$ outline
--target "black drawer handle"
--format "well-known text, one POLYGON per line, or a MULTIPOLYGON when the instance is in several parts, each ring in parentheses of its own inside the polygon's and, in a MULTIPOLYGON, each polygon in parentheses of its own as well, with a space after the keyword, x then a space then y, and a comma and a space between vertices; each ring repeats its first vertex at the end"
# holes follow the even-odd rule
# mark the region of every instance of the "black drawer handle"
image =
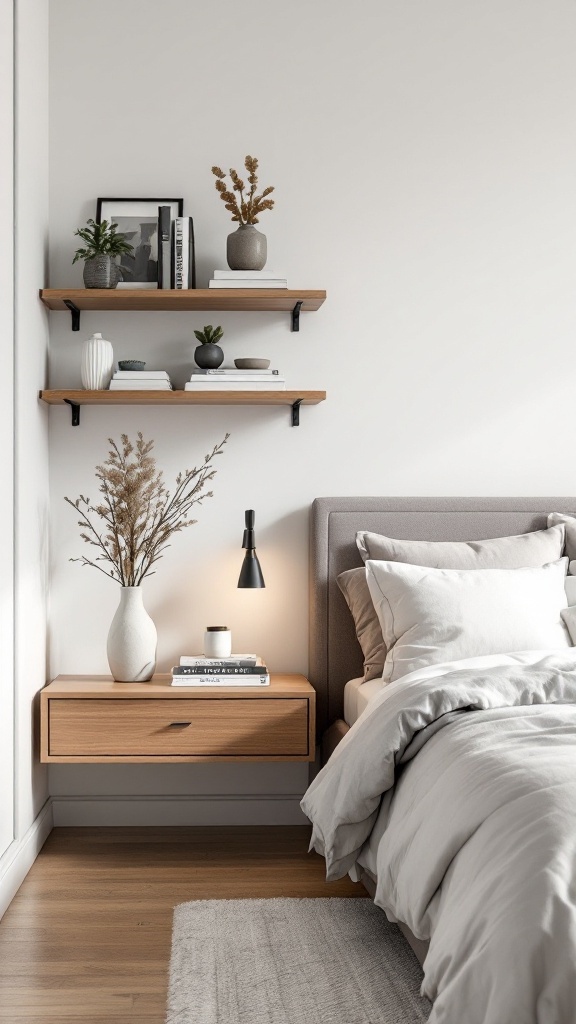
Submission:
POLYGON ((179 722, 175 722, 169 723, 169 727, 173 728, 176 727, 186 727, 192 725, 191 721, 177 721, 179 722))

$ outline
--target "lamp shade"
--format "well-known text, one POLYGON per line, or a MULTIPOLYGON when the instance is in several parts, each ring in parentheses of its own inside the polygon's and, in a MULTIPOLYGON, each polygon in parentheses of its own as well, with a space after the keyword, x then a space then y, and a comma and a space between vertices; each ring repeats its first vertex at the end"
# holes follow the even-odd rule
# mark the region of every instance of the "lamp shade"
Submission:
POLYGON ((254 510, 245 510, 245 527, 242 546, 245 550, 245 557, 242 565, 238 582, 238 588, 264 588, 265 584, 264 579, 258 558, 256 554, 254 524, 255 520, 255 514, 254 510))

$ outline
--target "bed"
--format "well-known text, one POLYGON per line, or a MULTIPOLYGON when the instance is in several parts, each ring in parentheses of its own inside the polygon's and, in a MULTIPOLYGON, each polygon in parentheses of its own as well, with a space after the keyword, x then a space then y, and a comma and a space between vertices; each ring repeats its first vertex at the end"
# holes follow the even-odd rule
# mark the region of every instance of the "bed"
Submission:
MULTIPOLYGON (((373 686, 363 702, 363 661, 350 612, 335 580, 340 573, 362 565, 355 540, 358 529, 405 540, 476 541, 545 531, 550 511, 575 515, 576 498, 318 498, 312 506, 310 577, 310 678, 317 691, 317 711, 325 758, 334 755, 309 789, 302 806, 314 824, 314 846, 327 857, 328 877, 362 873, 366 887, 407 936, 425 969, 424 992, 435 1002, 431 1020, 451 1022, 460 1019, 498 1024, 569 1024, 576 1021, 576 817, 568 817, 576 803, 576 657, 573 646, 543 654, 540 646, 529 655, 461 661, 407 675, 408 688, 373 686), (458 847, 448 844, 434 870, 413 854, 422 835, 432 850, 439 839, 426 833, 438 817, 447 836, 454 826, 437 778, 444 769, 444 747, 459 770, 476 757, 472 773, 481 770, 484 787, 474 799, 481 803, 489 787, 524 784, 533 766, 541 792, 526 796, 536 803, 522 820, 522 799, 514 801, 514 815, 499 805, 482 812, 496 830, 490 838, 487 823, 473 820, 474 803, 461 784, 471 819, 458 847), (478 882, 479 835, 486 851, 495 843, 494 863, 508 863, 500 846, 511 843, 510 863, 516 864, 501 906, 521 908, 511 925, 501 929, 504 945, 495 959, 507 963, 516 982, 509 986, 505 976, 492 977, 493 1001, 476 1016, 472 1006, 482 1002, 490 970, 482 961, 499 912, 497 903, 487 924, 483 921, 481 897, 467 898, 469 881, 478 882), (494 751, 488 771, 484 767, 493 734, 514 750, 520 732, 527 747, 527 769, 518 773, 518 759, 503 768, 500 753, 494 751), (399 741, 388 764, 380 750, 382 736, 403 731, 411 714, 420 724, 399 741), (561 849, 542 854, 548 823, 539 824, 538 800, 560 836, 561 849), (450 929, 463 950, 461 962, 450 968, 450 929), (430 784, 431 812, 415 814, 419 795, 430 784), (358 770, 367 784, 353 785, 355 808, 345 792, 350 774, 358 770), (422 701, 429 705, 441 691, 444 703, 423 723, 422 701), (401 786, 382 782, 388 772, 400 774, 401 786), (430 741, 417 746, 435 715, 430 741), (416 742, 415 750, 399 770, 402 753, 416 742), (532 884, 531 879, 551 871, 555 878, 532 884), (419 822, 417 830, 404 825, 412 813, 419 822), (469 729, 470 747, 461 738, 469 729), (453 696, 463 692, 468 704, 453 696), (512 820, 518 809, 518 832, 512 820), (543 942, 536 930, 550 936, 543 942)), ((451 800, 458 803, 458 770, 446 784, 455 787, 451 800)))

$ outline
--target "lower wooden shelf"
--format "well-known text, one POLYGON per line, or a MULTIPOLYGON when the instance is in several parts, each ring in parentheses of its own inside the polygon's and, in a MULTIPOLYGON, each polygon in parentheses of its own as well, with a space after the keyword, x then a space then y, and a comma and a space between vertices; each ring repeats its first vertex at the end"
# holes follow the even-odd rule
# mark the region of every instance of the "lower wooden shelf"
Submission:
POLYGON ((163 406, 224 405, 245 405, 290 406, 292 410, 292 425, 299 425, 299 405, 315 405, 326 400, 326 391, 287 390, 283 391, 234 391, 228 390, 203 392, 199 391, 123 391, 68 389, 53 389, 39 391, 39 399, 50 405, 68 404, 72 410, 72 425, 80 425, 80 406, 85 405, 159 405, 163 406))
POLYGON ((41 692, 41 762, 65 763, 233 762, 242 761, 313 761, 315 756, 315 691, 304 675, 272 675, 269 687, 173 687, 170 675, 157 675, 148 683, 116 683, 104 676, 59 676, 41 692))

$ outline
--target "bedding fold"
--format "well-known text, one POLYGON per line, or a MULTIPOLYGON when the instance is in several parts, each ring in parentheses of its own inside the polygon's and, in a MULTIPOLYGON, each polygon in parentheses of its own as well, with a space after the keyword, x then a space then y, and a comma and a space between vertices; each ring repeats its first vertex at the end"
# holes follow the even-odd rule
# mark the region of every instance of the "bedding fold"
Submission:
POLYGON ((434 1002, 430 1022, 449 1024, 576 1024, 576 651, 568 650, 482 657, 421 669, 385 687, 347 734, 303 797, 302 807, 314 825, 311 846, 326 857, 328 878, 338 878, 363 859, 363 847, 378 833, 376 901, 392 919, 405 921, 417 937, 430 940, 422 991, 434 1002))

